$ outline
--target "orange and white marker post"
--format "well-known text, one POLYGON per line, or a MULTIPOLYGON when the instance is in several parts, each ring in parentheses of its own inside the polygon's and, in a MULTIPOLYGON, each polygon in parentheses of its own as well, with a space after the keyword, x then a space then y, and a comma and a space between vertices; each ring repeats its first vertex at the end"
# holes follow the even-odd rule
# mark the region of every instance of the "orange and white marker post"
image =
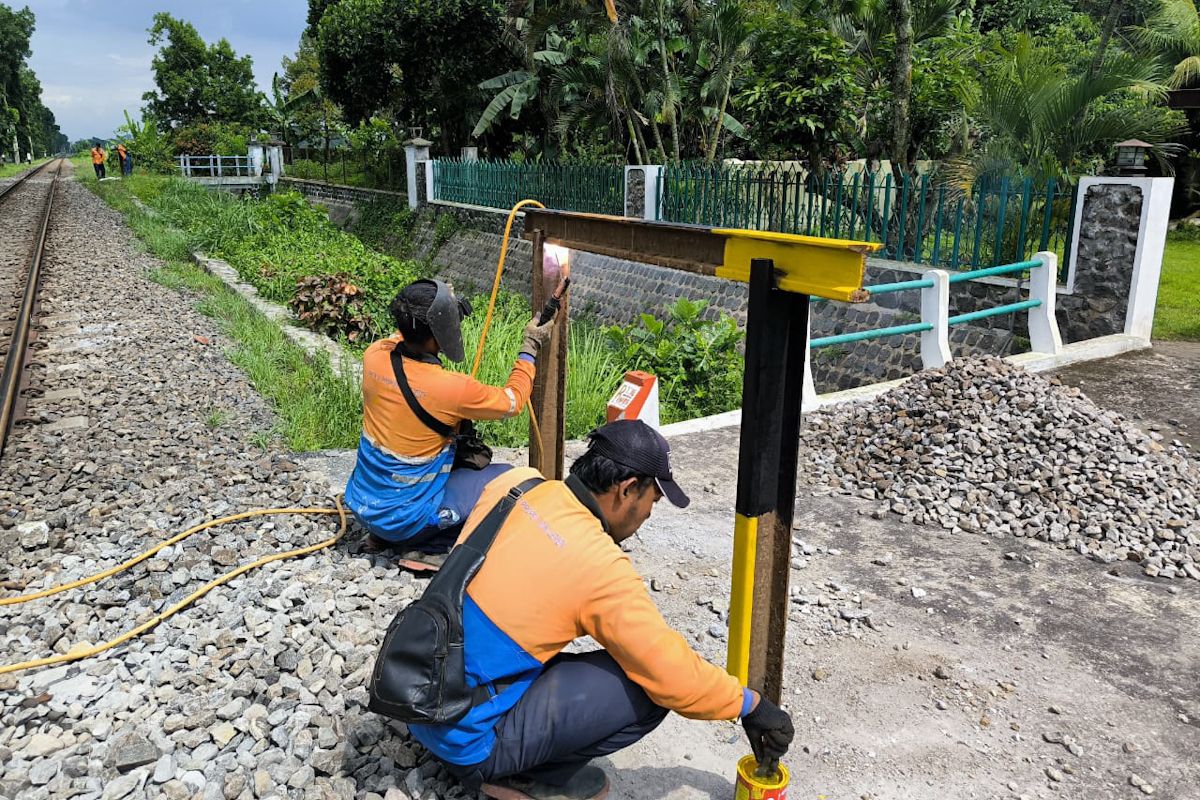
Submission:
POLYGON ((639 419, 657 430, 660 426, 658 381, 654 375, 641 371, 632 370, 625 373, 622 383, 607 405, 607 422, 623 419, 639 419))

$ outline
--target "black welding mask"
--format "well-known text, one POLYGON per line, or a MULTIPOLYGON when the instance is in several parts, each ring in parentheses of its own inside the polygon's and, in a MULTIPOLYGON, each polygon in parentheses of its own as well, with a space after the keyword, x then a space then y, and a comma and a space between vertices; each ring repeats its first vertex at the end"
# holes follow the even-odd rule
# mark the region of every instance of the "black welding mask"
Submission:
POLYGON ((423 316, 441 352, 451 361, 460 362, 465 358, 461 329, 462 320, 472 313, 472 308, 469 302, 454 295, 452 287, 442 281, 430 280, 424 281, 436 285, 436 293, 433 301, 423 316))

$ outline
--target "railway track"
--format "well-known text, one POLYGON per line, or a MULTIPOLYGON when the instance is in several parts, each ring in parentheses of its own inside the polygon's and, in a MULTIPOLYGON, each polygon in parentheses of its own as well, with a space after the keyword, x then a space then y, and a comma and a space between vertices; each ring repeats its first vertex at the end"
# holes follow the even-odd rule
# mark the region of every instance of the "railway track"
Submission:
POLYGON ((1 267, 0 278, 0 342, 3 370, 0 374, 0 456, 2 456, 9 431, 20 411, 21 391, 41 279, 43 254, 54 206, 54 200, 63 162, 59 158, 26 173, 0 191, 0 233, 12 239, 7 243, 9 252, 20 258, 22 240, 28 243, 24 259, 1 267), (53 167, 53 176, 48 182, 31 180, 48 172, 53 167), (22 237, 23 229, 31 235, 22 237))

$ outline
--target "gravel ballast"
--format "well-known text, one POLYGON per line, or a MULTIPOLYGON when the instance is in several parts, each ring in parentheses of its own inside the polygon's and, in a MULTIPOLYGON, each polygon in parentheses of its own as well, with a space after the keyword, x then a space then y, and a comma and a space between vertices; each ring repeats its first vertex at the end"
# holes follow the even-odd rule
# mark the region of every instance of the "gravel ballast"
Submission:
POLYGON ((1126 559, 1139 563, 1149 576, 1200 578, 1200 504, 1197 500, 1200 470, 1184 444, 1141 431, 1117 413, 1100 408, 1076 389, 1028 372, 999 358, 955 360, 941 369, 925 371, 873 401, 817 412, 807 419, 803 436, 807 479, 845 494, 883 502, 905 521, 961 532, 1040 539, 1107 563, 1126 559))
MULTIPOLYGON (((266 565, 213 592, 148 633, 104 654, 74 663, 0 676, 0 798, 208 798, 456 798, 466 792, 398 726, 368 711, 365 683, 386 624, 424 585, 385 561, 356 555, 354 531, 347 542, 303 558, 266 565)), ((328 484, 305 473, 285 449, 265 435, 277 423, 273 412, 223 352, 232 345, 212 321, 193 310, 194 299, 154 283, 145 276, 160 263, 141 252, 119 216, 80 184, 63 180, 48 243, 43 305, 45 323, 30 374, 35 395, 28 405, 30 420, 15 427, 0 467, 0 597, 32 592, 104 570, 201 521, 256 508, 332 505, 328 484), (80 427, 56 425, 67 419, 83 421, 80 427)), ((279 516, 249 520, 198 534, 120 575, 49 598, 0 609, 0 664, 10 664, 112 639, 240 563, 325 539, 336 529, 336 517, 279 516)))

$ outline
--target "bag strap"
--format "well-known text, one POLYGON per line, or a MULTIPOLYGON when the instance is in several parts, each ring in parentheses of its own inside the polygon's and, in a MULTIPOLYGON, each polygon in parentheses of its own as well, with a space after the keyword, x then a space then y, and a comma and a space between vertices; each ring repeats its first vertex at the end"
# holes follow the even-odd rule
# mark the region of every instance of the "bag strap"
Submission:
POLYGON ((546 480, 540 476, 536 476, 528 479, 515 486, 501 498, 484 519, 464 542, 462 546, 475 551, 481 556, 485 556, 517 501, 521 496, 546 480))
POLYGON ((490 548, 502 526, 520 496, 546 480, 540 476, 535 476, 513 487, 498 501, 465 541, 454 547, 442 567, 432 578, 425 594, 440 593, 453 599, 459 608, 467 586, 482 565, 490 548))
POLYGON ((455 434, 455 429, 436 418, 420 405, 408 382, 403 365, 403 359, 398 346, 391 351, 391 362, 397 383, 400 390, 410 408, 420 421, 436 433, 444 437, 451 437, 455 434))

